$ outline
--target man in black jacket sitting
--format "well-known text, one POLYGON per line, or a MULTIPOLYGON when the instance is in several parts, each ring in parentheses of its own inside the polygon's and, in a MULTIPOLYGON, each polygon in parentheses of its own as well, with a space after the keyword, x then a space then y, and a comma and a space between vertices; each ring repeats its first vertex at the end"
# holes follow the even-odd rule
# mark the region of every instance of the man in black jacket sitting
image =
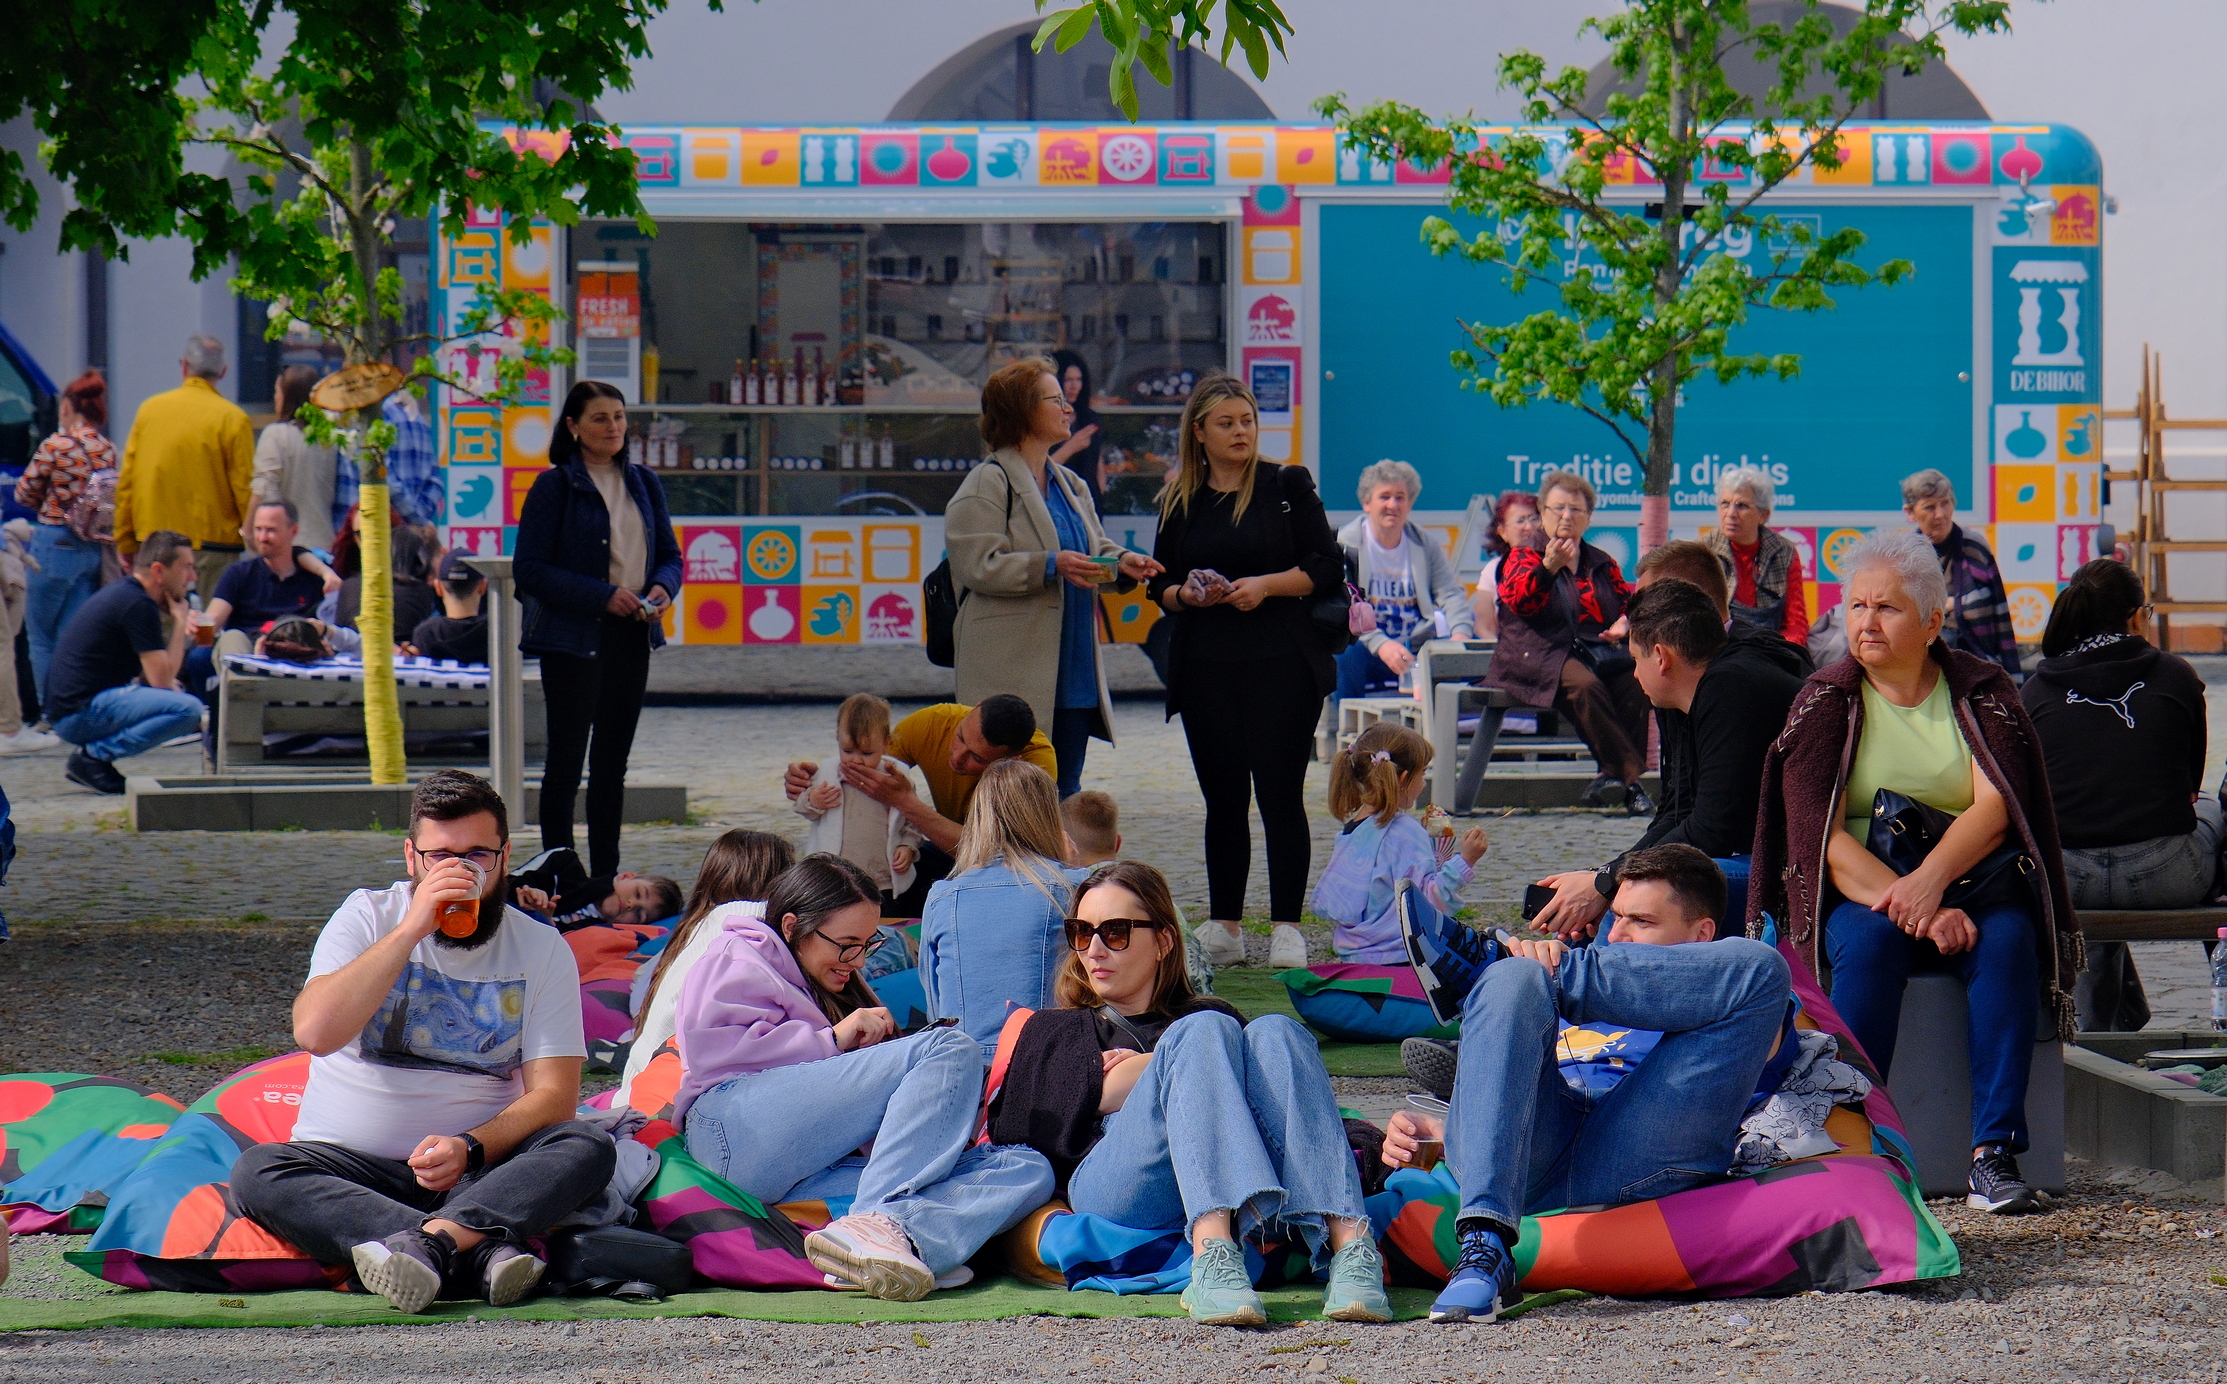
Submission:
MULTIPOLYGON (((1763 761, 1803 681, 1799 650, 1778 637, 1738 638, 1727 634, 1721 592, 1715 597, 1681 577, 1646 572, 1643 586, 1628 608, 1629 644, 1641 686, 1655 707, 1661 732, 1663 799, 1656 817, 1632 849, 1680 843, 1694 846, 1717 861, 1735 890, 1743 889, 1755 829, 1763 761)), ((1536 925, 1565 936, 1592 931, 1608 908, 1617 860, 1596 871, 1572 871, 1541 882, 1557 887, 1556 897, 1537 915, 1536 925)))

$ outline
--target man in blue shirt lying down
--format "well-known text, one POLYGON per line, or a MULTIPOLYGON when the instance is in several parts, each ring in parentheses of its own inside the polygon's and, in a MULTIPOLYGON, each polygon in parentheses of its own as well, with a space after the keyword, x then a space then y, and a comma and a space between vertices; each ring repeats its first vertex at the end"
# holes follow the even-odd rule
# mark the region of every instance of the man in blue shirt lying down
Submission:
MULTIPOLYGON (((1660 1197, 1724 1177, 1733 1165, 1743 1117, 1758 1094, 1771 1092, 1798 1045, 1790 1041, 1791 981, 1787 964, 1772 947, 1742 937, 1717 940, 1727 894, 1723 873, 1701 850, 1676 844, 1635 851, 1621 862, 1607 944, 1570 948, 1557 941, 1516 941, 1472 955, 1484 964, 1464 997, 1457 1074, 1446 1119, 1403 1111, 1393 1116, 1383 1148, 1386 1164, 1406 1166, 1421 1140, 1442 1139, 1463 1199, 1456 1221, 1461 1256, 1429 1316, 1433 1322, 1489 1321, 1520 1299, 1512 1250, 1523 1214, 1574 1206, 1617 1205, 1660 1197)), ((1456 955, 1433 963, 1442 987, 1463 964, 1456 955)))

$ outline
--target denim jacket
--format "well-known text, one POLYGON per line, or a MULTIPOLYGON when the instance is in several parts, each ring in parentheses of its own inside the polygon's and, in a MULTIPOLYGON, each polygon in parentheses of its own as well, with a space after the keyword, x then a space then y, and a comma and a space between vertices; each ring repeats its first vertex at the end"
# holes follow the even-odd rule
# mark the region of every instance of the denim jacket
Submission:
POLYGON ((928 1012, 934 1017, 953 1017, 988 1053, 993 1049, 1011 1006, 1042 1010, 1054 1006, 1053 983, 1064 958, 1065 887, 1080 883, 1089 872, 1041 859, 1036 868, 1054 878, 1059 902, 1000 862, 953 876, 932 886, 922 912, 920 971, 928 1012))
MULTIPOLYGON (((615 587, 609 581, 610 514, 582 461, 551 468, 536 478, 522 507, 514 549, 514 574, 523 609, 521 649, 528 654, 552 653, 588 658, 598 653, 602 616, 615 587)), ((648 549, 646 590, 660 585, 677 601, 682 585, 682 557, 658 478, 645 467, 629 463, 625 469, 626 487, 643 516, 648 549)), ((663 645, 662 624, 652 621, 648 635, 653 649, 663 645)))

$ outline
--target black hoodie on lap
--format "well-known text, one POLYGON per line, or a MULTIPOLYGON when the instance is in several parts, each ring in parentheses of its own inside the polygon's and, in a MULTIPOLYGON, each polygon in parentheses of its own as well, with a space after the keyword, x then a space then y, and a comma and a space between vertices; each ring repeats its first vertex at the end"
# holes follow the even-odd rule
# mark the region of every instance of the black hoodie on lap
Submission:
POLYGON ((2068 849, 2096 849, 2191 833, 2197 826, 2192 799, 2200 790, 2208 744, 2204 682, 2185 660, 2131 635, 2097 647, 2041 660, 2020 692, 2039 738, 2063 846, 2068 849))

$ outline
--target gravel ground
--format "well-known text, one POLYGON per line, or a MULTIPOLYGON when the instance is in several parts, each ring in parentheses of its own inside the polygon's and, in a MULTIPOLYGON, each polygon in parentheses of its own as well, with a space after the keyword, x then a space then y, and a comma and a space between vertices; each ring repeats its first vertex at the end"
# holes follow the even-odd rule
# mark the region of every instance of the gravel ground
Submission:
MULTIPOLYGON (((1440 1380, 1777 1379, 1935 1381, 2220 1381, 2227 1343, 2227 1215, 2192 1202, 2128 1195, 2084 1169, 2052 1215, 1996 1219, 1937 1203, 1966 1255, 1964 1277, 1917 1288, 1700 1304, 1592 1299, 1543 1308, 1514 1323, 1454 1328, 1411 1323, 1374 1327, 1309 1323, 1259 1330, 1207 1329, 1182 1321, 1033 1319, 941 1325, 804 1326, 702 1318, 572 1325, 481 1323, 421 1327, 45 1332, 0 1336, 0 1377, 13 1381, 287 1381, 320 1378, 408 1381, 680 1381, 736 1379, 1006 1381, 1070 1377, 1234 1381, 1314 1376, 1341 1384, 1427 1384, 1440 1380)), ((31 1237, 20 1245, 37 1276, 57 1237, 31 1237)))

